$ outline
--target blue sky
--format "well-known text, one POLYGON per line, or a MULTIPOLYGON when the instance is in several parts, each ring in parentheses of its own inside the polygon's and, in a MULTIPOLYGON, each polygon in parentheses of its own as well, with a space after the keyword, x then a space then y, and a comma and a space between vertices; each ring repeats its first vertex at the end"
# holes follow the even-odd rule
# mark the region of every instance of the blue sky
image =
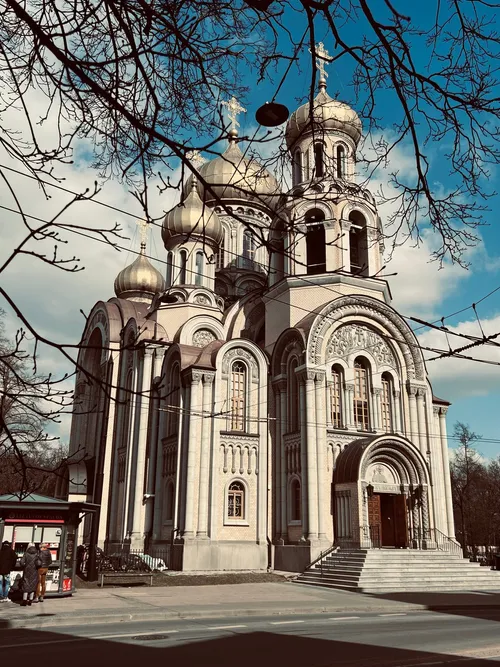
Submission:
MULTIPOLYGON (((390 280, 395 306, 405 315, 412 315, 426 319, 438 319, 471 305, 500 284, 500 231, 497 220, 499 205, 498 196, 489 200, 490 212, 485 215, 480 244, 468 253, 470 268, 466 270, 445 263, 442 269, 429 260, 434 241, 431 234, 425 233, 422 245, 418 250, 408 244, 397 251, 387 270, 399 274, 390 280)), ((97 299, 107 299, 113 296, 113 278, 132 258, 125 253, 118 253, 102 245, 68 236, 68 252, 78 254, 87 270, 77 274, 60 274, 27 258, 20 258, 3 278, 3 282, 44 334, 66 342, 77 342, 83 325, 80 308, 87 314, 97 299)), ((474 431, 495 442, 483 442, 477 447, 485 457, 500 455, 500 432, 497 406, 500 396, 500 367, 453 359, 430 362, 428 366, 435 394, 453 402, 447 419, 450 433, 456 419, 468 423, 474 431)), ((252 134, 256 127, 255 110, 272 97, 282 70, 272 80, 255 85, 256 73, 242 72, 243 79, 251 91, 242 102, 248 112, 240 118, 240 135, 252 134)), ((70 220, 99 225, 121 222, 131 240, 123 243, 137 249, 136 228, 133 219, 90 203, 80 203, 71 208, 70 220)), ((293 66, 277 98, 292 111, 307 98, 311 71, 309 55, 305 49, 301 56, 301 73, 293 66)), ((88 144, 82 143, 75 164, 66 166, 62 171, 68 187, 77 191, 90 187, 97 175, 91 168, 88 144)), ((48 218, 69 198, 55 191, 50 201, 20 177, 16 182, 20 190, 27 192, 26 212, 48 218)), ((353 70, 344 59, 329 69, 328 92, 358 107, 355 96, 349 84, 353 70)), ((436 188, 448 188, 454 180, 444 156, 446 145, 431 144, 425 148, 431 160, 433 182, 436 188)), ((139 216, 140 211, 127 189, 117 183, 106 183, 103 188, 100 199, 139 216)), ((477 306, 477 310, 487 334, 500 331, 500 290, 477 306)), ((377 114, 389 135, 396 117, 393 96, 389 93, 379 95, 377 114)), ((474 313, 471 308, 444 321, 447 325, 469 333, 480 333, 474 313)), ((5 214, 0 221, 0 235, 7 242, 0 250, 0 258, 18 237, 18 220, 5 214)), ((403 144, 394 153, 391 169, 412 170, 412 156, 410 146, 403 144)), ((44 350, 41 361, 42 368, 48 371, 67 370, 55 351, 44 350)), ((158 216, 177 202, 175 193, 167 193, 152 200, 158 216)), ((420 331, 421 339, 425 345, 445 347, 447 342, 440 333, 420 331)), ((411 9, 415 21, 428 20, 430 3, 426 1, 411 9)), ((473 356, 500 361, 500 356, 494 348, 471 350, 473 356)), ((159 235, 155 230, 151 251, 164 261, 165 255, 159 235)), ((318 26, 317 38, 333 53, 332 43, 323 27, 318 26)), ((425 47, 420 44, 415 53, 418 62, 424 62, 428 55, 425 47)), ((490 180, 491 190, 498 190, 498 177, 493 173, 490 180)), ((373 188, 387 180, 387 174, 379 173, 373 188)), ((44 108, 36 94, 32 101, 33 108, 44 108)), ((298 37, 304 27, 288 23, 298 37)), ((62 437, 67 439, 67 421, 60 431, 62 437)), ((12 331, 18 324, 10 316, 9 324, 12 331)), ((150 191, 155 193, 157 181, 152 179, 150 191)), ((382 220, 391 211, 381 209, 382 220)), ((460 339, 453 339, 452 345, 460 345, 460 339)), ((44 130, 50 136, 50 122, 44 130)), ((348 28, 353 36, 355 27, 348 28)))

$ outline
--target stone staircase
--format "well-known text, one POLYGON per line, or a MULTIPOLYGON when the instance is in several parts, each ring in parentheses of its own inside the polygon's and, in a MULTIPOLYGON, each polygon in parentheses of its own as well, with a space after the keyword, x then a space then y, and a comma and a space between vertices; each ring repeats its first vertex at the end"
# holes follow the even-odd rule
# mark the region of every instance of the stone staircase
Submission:
POLYGON ((296 583, 367 593, 448 591, 471 590, 493 590, 500 589, 500 571, 495 571, 471 562, 461 556, 437 550, 383 549, 361 549, 357 550, 339 550, 331 553, 295 579, 296 583))

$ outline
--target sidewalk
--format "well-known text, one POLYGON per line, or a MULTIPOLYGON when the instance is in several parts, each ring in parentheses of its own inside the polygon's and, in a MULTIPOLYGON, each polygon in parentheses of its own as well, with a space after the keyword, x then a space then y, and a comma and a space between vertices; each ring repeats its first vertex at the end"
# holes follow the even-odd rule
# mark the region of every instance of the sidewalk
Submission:
POLYGON ((471 593, 409 594, 403 600, 401 595, 392 598, 340 591, 328 590, 285 582, 209 586, 150 587, 79 590, 73 597, 47 600, 43 603, 21 608, 16 604, 0 603, 0 628, 18 628, 27 627, 34 629, 55 626, 113 623, 132 621, 153 621, 183 618, 212 618, 232 616, 262 616, 354 612, 378 612, 385 613, 406 612, 429 609, 440 610, 466 608, 500 608, 500 593, 481 595, 471 593))

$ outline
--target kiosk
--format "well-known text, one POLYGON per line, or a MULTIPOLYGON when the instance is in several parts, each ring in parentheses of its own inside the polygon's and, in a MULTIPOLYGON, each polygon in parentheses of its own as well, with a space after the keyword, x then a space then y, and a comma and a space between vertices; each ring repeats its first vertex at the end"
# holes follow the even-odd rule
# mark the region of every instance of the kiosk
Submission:
POLYGON ((75 589, 76 547, 75 543, 78 525, 85 514, 98 512, 99 505, 83 502, 71 502, 35 494, 30 494, 21 499, 15 494, 0 496, 0 543, 6 540, 10 541, 19 559, 15 570, 11 572, 12 592, 16 591, 22 574, 20 560, 31 541, 38 547, 43 542, 48 543, 52 556, 52 563, 47 574, 46 597, 55 597, 71 595, 75 589))

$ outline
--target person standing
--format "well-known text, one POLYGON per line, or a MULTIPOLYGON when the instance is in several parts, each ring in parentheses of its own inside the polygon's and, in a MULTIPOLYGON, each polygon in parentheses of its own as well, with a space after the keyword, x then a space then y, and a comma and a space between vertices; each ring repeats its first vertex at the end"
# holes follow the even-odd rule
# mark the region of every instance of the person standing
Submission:
POLYGON ((49 545, 46 543, 41 543, 40 548, 39 556, 41 563, 41 567, 38 568, 38 582, 36 592, 36 596, 39 602, 43 602, 46 590, 46 578, 49 567, 52 562, 52 555, 49 549, 49 545))
POLYGON ((38 582, 38 569, 41 565, 41 559, 34 543, 29 543, 26 551, 21 561, 21 566, 23 569, 23 576, 20 584, 20 588, 23 594, 23 600, 20 606, 31 606, 34 597, 38 582))
POLYGON ((10 573, 15 567, 17 560, 17 556, 14 550, 12 549, 9 541, 4 541, 0 550, 0 602, 11 602, 8 596, 11 584, 10 573))

